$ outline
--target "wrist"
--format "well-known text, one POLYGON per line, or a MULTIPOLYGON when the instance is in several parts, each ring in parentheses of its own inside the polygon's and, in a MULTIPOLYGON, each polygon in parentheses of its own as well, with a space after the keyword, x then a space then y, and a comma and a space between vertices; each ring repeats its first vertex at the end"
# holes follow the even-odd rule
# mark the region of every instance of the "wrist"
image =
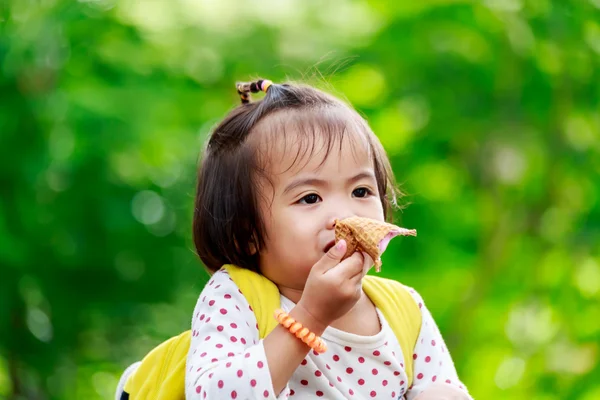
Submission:
POLYGON ((323 333, 329 324, 326 323, 320 320, 316 317, 309 311, 299 302, 291 311, 289 315, 302 324, 303 326, 307 328, 316 335, 319 336, 323 333))

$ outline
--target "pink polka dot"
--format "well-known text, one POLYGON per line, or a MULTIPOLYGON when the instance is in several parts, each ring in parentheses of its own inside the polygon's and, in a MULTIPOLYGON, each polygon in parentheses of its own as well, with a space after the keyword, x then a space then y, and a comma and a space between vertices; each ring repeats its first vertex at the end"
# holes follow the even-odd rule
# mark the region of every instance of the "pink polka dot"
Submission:
POLYGON ((237 375, 240 379, 243 375, 243 371, 242 370, 239 370, 237 371, 237 375))
POLYGON ((394 398, 396 397, 396 393, 394 392, 392 392, 391 397, 394 398))
POLYGON ((371 391, 370 394, 371 397, 376 397, 377 394, 376 391, 371 391))
POLYGON ((435 382, 437 378, 435 375, 432 377, 432 381, 435 382))
POLYGON ((204 353, 201 353, 200 357, 204 357, 208 354, 206 352, 202 352, 204 353))
POLYGON ((394 376, 399 376, 400 374, 400 372, 398 371, 394 371, 394 376))
POLYGON ((220 348, 219 349, 223 347, 223 345, 221 344, 216 344, 216 348, 220 348))
POLYGON ((237 338, 234 336, 232 336, 231 335, 230 340, 235 343, 236 341, 237 343, 237 338))
POLYGON ((232 296, 229 294, 225 294, 224 297, 226 299, 231 299, 232 296))
POLYGON ((339 358, 340 359, 338 355, 334 355, 333 358, 333 360, 337 362, 338 360, 339 362, 339 358))
POLYGON ((221 389, 223 388, 224 384, 223 380, 219 380, 218 383, 218 388, 221 389))
POLYGON ((245 356, 245 358, 249 358, 250 357, 250 353, 246 353, 245 356))
POLYGON ((321 397, 325 394, 321 391, 316 391, 316 395, 319 397, 321 397))
POLYGON ((417 376, 418 379, 422 379, 423 378, 423 374, 421 373, 420 372, 417 376))
POLYGON ((416 360, 418 356, 415 352, 413 355, 413 360, 416 360))
POLYGON ((237 328, 237 324, 233 323, 230 324, 231 328, 236 329, 237 328))
POLYGON ((358 384, 362 386, 363 384, 364 386, 365 380, 361 378, 361 379, 358 380, 358 384))
POLYGON ((251 386, 254 387, 256 386, 257 382, 255 379, 252 379, 250 382, 251 386))
MULTIPOLYGON (((226 363, 226 368, 227 368, 231 367, 232 363, 231 362, 227 362, 229 363, 226 363)), ((232 352, 231 354, 233 354, 232 352)))
POLYGON ((391 365, 391 362, 390 361, 386 361, 385 360, 384 365, 389 366, 391 365))
POLYGON ((363 358, 362 356, 358 358, 359 363, 364 363, 365 361, 364 356, 363 358))
POLYGON ((354 391, 351 389, 349 389, 349 393, 350 395, 354 395, 354 391))
POLYGON ((204 320, 205 316, 205 314, 203 314, 200 316, 200 320, 204 320))
POLYGON ((375 356, 379 356, 380 355, 380 351, 376 350, 373 352, 374 357, 375 356))
POLYGON ((435 346, 436 345, 436 341, 434 340, 432 340, 431 343, 432 346, 435 346))
POLYGON ((210 300, 208 304, 210 305, 208 306, 213 306, 215 304, 215 300, 210 300))
POLYGON ((224 327, 220 325, 218 327, 217 325, 217 329, 220 333, 221 332, 224 330, 224 327))
POLYGON ((245 338, 241 338, 240 340, 242 344, 246 344, 246 342, 245 338))
POLYGON ((326 363, 326 368, 329 370, 331 370, 331 367, 327 364, 326 363))
POLYGON ((352 348, 348 346, 344 346, 346 347, 344 348, 346 352, 351 352, 352 350, 352 348))
POLYGON ((373 375, 377 375, 378 374, 378 370, 374 368, 373 370, 372 368, 372 373, 373 375))
POLYGON ((301 380, 300 383, 305 386, 309 385, 308 384, 308 381, 306 380, 301 380))
POLYGON ((268 398, 269 396, 269 391, 267 390, 266 389, 263 393, 264 398, 268 398))
POLYGON ((237 397, 237 393, 236 391, 232 391, 231 393, 231 397, 232 399, 236 399, 237 397))
POLYGON ((197 386, 196 389, 196 393, 200 393, 201 391, 201 386, 197 386))
POLYGON ((445 382, 449 384, 451 383, 451 380, 447 379, 445 382))
POLYGON ((259 369, 260 368, 263 368, 264 365, 262 361, 258 361, 257 365, 259 369))
POLYGON ((315 376, 318 377, 322 376, 322 372, 320 370, 316 370, 315 372, 315 376))
POLYGON ((349 367, 346 369, 346 373, 351 374, 353 373, 353 369, 349 367))
POLYGON ((383 380, 382 382, 382 386, 387 386, 388 382, 387 380, 383 380))
POLYGON ((210 334, 209 336, 205 337, 205 341, 209 341, 211 338, 210 334))
POLYGON ((221 308, 220 311, 221 314, 223 315, 227 314, 227 310, 223 308, 221 308))
POLYGON ((303 359, 301 363, 302 366, 307 365, 307 360, 305 359, 303 359))
POLYGON ((240 310, 239 306, 236 305, 235 308, 239 311, 241 312, 241 308, 240 310))
POLYGON ((341 384, 342 380, 341 377, 338 376, 337 378, 338 382, 340 382, 341 384))
POLYGON ((215 286, 215 289, 217 289, 221 287, 220 283, 219 285, 215 286))
POLYGON ((403 386, 405 382, 405 381, 402 380, 400 383, 401 386, 403 386))

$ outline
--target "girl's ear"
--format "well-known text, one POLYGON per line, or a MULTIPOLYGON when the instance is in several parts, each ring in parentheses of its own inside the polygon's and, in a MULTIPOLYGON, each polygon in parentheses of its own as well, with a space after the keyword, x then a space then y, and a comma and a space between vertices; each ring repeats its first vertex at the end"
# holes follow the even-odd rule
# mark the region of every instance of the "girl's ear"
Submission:
MULTIPOLYGON (((258 249, 257 250, 256 242, 254 238, 254 234, 253 234, 250 239, 248 244, 249 252, 250 250, 250 255, 253 256, 257 253, 258 249)), ((235 244, 236 248, 239 252, 240 250, 240 248, 236 239, 235 244)))
POLYGON ((256 242, 253 235, 250 240, 249 245, 250 255, 254 256, 257 252, 258 250, 256 244, 256 242))

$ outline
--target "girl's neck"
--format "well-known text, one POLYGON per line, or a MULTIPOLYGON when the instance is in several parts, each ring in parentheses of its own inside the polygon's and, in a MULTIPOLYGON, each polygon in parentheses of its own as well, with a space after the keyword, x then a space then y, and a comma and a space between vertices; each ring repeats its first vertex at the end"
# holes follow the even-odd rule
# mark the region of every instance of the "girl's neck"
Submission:
POLYGON ((302 296, 303 290, 299 289, 295 289, 282 286, 278 286, 278 288, 281 294, 296 304, 299 302, 302 296))

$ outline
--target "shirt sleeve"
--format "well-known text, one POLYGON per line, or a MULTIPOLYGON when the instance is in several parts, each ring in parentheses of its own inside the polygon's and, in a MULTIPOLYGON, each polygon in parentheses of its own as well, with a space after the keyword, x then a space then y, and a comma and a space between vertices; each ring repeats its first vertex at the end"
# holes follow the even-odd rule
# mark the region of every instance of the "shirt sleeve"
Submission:
POLYGON ((193 314, 191 342, 187 358, 185 384, 187 399, 282 399, 289 397, 289 389, 287 385, 277 397, 274 390, 263 344, 259 337, 257 321, 252 308, 226 271, 218 271, 212 277, 200 295, 193 314))
POLYGON ((437 325, 428 309, 427 309, 421 296, 413 289, 409 287, 409 291, 417 303, 421 312, 422 318, 421 330, 412 356, 413 360, 413 383, 406 393, 407 400, 412 400, 426 389, 434 385, 439 389, 440 384, 448 384, 458 389, 465 394, 467 399, 472 399, 468 393, 466 386, 459 379, 454 364, 437 325))

